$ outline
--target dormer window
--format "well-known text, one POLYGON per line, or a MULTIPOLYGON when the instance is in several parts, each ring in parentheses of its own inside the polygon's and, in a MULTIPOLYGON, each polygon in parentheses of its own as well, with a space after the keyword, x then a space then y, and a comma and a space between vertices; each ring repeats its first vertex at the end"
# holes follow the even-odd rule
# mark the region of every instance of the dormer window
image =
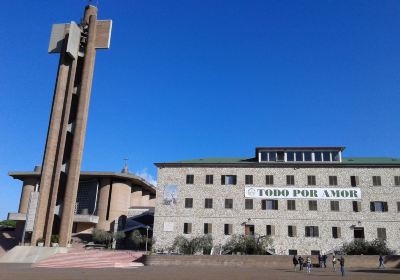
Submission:
POLYGON ((329 162, 341 162, 341 151, 344 149, 341 147, 336 147, 320 148, 316 147, 304 148, 267 148, 256 148, 258 158, 260 162, 305 162, 303 163, 312 162, 318 163, 329 162))

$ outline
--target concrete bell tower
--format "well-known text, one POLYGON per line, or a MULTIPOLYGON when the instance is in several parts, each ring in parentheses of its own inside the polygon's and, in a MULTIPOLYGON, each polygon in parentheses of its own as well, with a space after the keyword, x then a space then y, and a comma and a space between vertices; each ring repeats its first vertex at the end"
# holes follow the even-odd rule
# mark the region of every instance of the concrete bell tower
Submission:
POLYGON ((77 194, 86 129, 96 53, 96 49, 108 49, 110 44, 112 20, 97 20, 97 7, 90 5, 85 7, 83 19, 79 24, 73 22, 65 24, 53 24, 48 53, 59 53, 60 57, 48 130, 44 154, 39 187, 39 192, 36 203, 31 240, 31 245, 36 245, 37 240, 43 238, 46 246, 50 246, 51 234, 59 234, 59 245, 65 247, 70 242, 77 194))

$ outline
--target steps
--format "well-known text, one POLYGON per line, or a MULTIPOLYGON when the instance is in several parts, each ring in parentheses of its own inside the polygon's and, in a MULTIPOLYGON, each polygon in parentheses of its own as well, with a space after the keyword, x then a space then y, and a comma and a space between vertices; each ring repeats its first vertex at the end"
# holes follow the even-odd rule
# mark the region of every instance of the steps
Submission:
POLYGON ((72 249, 69 253, 63 254, 58 254, 48 259, 39 262, 32 265, 32 267, 41 268, 130 268, 143 266, 143 264, 135 261, 142 257, 143 253, 131 251, 120 251, 96 250, 72 249))

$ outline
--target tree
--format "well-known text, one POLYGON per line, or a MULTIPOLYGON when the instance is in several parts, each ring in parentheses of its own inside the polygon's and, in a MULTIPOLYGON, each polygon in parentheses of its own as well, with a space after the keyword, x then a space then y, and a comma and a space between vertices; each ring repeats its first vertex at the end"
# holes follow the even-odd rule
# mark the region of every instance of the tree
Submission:
POLYGON ((349 243, 345 243, 342 247, 341 251, 346 254, 351 255, 389 255, 393 254, 393 251, 387 247, 387 245, 385 241, 380 239, 376 239, 372 241, 359 240, 355 240, 349 243))
POLYGON ((139 230, 135 230, 131 233, 130 238, 131 242, 132 241, 136 248, 140 248, 141 245, 146 242, 146 236, 143 236, 140 232, 139 230))
POLYGON ((210 235, 206 235, 200 236, 190 239, 180 235, 175 238, 171 249, 180 253, 187 255, 192 255, 197 253, 201 253, 208 254, 211 252, 211 248, 213 247, 213 243, 212 236, 210 235))
POLYGON ((108 249, 112 243, 113 239, 117 240, 117 241, 122 239, 125 238, 125 233, 121 232, 117 232, 113 233, 106 231, 98 229, 94 229, 92 232, 92 238, 95 243, 101 244, 105 244, 108 249))
POLYGON ((272 248, 273 240, 268 236, 259 236, 249 235, 239 234, 241 235, 236 234, 231 236, 231 238, 227 241, 223 247, 224 253, 239 253, 251 255, 263 255, 268 254, 268 250, 272 248))

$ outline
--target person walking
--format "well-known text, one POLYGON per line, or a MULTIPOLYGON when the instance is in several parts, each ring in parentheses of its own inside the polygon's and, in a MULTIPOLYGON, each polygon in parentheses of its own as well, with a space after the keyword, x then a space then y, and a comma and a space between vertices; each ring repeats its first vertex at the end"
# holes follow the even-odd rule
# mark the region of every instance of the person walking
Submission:
POLYGON ((319 267, 322 268, 323 260, 322 256, 320 253, 318 256, 319 267))
POLYGON ((309 257, 308 256, 306 261, 307 267, 307 273, 310 274, 311 272, 311 258, 309 257))
POLYGON ((345 269, 344 264, 345 266, 345 261, 343 256, 341 256, 341 258, 339 260, 341 272, 342 277, 346 276, 345 275, 345 269))
POLYGON ((303 270, 304 259, 303 259, 300 255, 298 259, 299 265, 299 269, 300 271, 303 270))
POLYGON ((379 267, 377 268, 385 268, 384 263, 384 258, 381 253, 379 256, 379 267))
POLYGON ((333 272, 336 272, 336 258, 334 254, 332 258, 333 272))
POLYGON ((294 255, 293 258, 294 271, 296 272, 296 270, 298 263, 299 263, 297 257, 296 259, 296 255, 294 255))
POLYGON ((327 268, 327 255, 323 255, 322 258, 324 266, 324 268, 327 268))

